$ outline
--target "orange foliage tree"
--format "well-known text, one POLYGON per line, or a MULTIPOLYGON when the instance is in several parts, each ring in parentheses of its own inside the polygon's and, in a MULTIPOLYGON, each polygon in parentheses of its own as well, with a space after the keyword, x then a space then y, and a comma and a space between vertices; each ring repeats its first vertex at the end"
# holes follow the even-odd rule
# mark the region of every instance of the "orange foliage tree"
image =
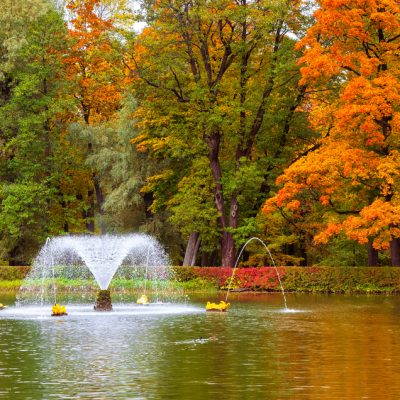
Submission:
POLYGON ((332 236, 344 231, 348 238, 369 245, 369 264, 377 264, 376 250, 391 248, 392 265, 400 265, 400 155, 399 151, 400 135, 400 61, 399 57, 400 35, 400 3, 394 0, 319 0, 319 8, 315 13, 315 23, 298 45, 304 52, 301 62, 302 83, 316 90, 309 100, 311 124, 322 134, 318 144, 306 150, 303 156, 291 165, 278 180, 282 187, 276 196, 266 202, 263 211, 267 213, 276 207, 296 218, 303 217, 306 204, 314 203, 313 210, 321 213, 322 217, 316 230, 315 243, 327 243, 332 236))
MULTIPOLYGON (((70 46, 64 60, 68 80, 70 81, 75 102, 79 107, 71 112, 68 117, 70 122, 76 122, 84 125, 79 129, 74 129, 80 137, 81 150, 84 158, 93 153, 94 141, 90 136, 90 132, 87 128, 110 120, 114 117, 120 106, 123 81, 123 76, 119 42, 116 38, 117 29, 113 22, 113 14, 104 12, 108 3, 102 0, 76 0, 67 2, 67 8, 70 14, 68 34, 70 46)), ((105 233, 105 227, 101 216, 103 212, 103 191, 101 185, 101 176, 92 168, 85 167, 89 178, 87 192, 83 197, 87 199, 88 205, 83 211, 87 224, 87 230, 95 231, 94 221, 96 205, 100 216, 101 231, 105 233)))
POLYGON ((119 106, 121 95, 121 73, 120 64, 118 60, 119 56, 115 48, 115 42, 112 37, 115 28, 111 17, 104 18, 96 13, 96 8, 101 6, 102 0, 79 0, 68 2, 67 9, 72 13, 71 26, 67 33, 71 40, 69 52, 64 60, 67 69, 68 79, 75 83, 75 90, 74 95, 79 101, 81 108, 81 113, 86 124, 94 123, 111 118, 119 106))

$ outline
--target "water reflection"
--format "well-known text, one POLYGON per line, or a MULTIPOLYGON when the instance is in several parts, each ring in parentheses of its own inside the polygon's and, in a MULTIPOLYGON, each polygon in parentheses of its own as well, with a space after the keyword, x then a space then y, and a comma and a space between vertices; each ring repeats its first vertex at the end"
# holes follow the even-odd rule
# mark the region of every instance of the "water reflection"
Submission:
MULTIPOLYGON (((288 302, 295 312, 283 312, 280 295, 242 295, 231 296, 232 307, 228 313, 124 314, 90 316, 80 315, 72 318, 31 320, 9 319, 0 315, 0 399, 40 399, 44 398, 75 399, 203 399, 207 398, 244 399, 353 399, 400 398, 400 328, 399 317, 400 303, 397 297, 370 297, 290 295, 288 302)), ((203 307, 205 300, 199 299, 198 305, 203 307)))

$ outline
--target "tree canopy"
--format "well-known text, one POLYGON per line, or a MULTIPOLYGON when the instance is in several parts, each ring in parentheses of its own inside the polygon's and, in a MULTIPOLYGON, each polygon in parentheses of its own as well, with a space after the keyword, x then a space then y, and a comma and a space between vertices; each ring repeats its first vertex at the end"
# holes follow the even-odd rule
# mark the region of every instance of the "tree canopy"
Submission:
POLYGON ((344 232, 348 238, 363 244, 370 243, 375 250, 392 248, 392 264, 399 265, 399 195, 398 191, 399 173, 399 153, 398 149, 399 129, 400 82, 398 77, 399 65, 396 54, 400 41, 399 3, 395 1, 371 1, 359 2, 350 0, 337 2, 321 1, 319 10, 315 14, 316 22, 297 45, 304 53, 300 61, 302 76, 301 83, 320 90, 309 98, 310 120, 322 136, 317 144, 306 155, 290 166, 278 180, 283 186, 275 197, 267 201, 264 211, 268 212, 271 206, 285 207, 295 214, 301 213, 305 203, 318 201, 322 219, 316 231, 315 242, 327 243, 332 236, 344 232), (334 95, 326 96, 322 90, 334 91, 334 95))
MULTIPOLYGON (((314 0, 263 0, 252 2, 245 0, 171 0, 143 1, 138 11, 133 11, 128 0, 69 0, 61 6, 50 0, 28 0, 23 2, 3 1, 0 5, 0 200, 0 259, 11 264, 28 263, 48 236, 71 233, 101 233, 140 230, 156 235, 166 246, 174 263, 233 266, 241 246, 255 234, 267 242, 280 264, 383 264, 390 259, 393 265, 400 265, 399 176, 400 83, 399 78, 400 6, 395 0, 314 0), (138 32, 135 21, 146 21, 145 27, 138 32)), ((244 263, 259 265, 270 263, 261 250, 249 245, 244 263)))

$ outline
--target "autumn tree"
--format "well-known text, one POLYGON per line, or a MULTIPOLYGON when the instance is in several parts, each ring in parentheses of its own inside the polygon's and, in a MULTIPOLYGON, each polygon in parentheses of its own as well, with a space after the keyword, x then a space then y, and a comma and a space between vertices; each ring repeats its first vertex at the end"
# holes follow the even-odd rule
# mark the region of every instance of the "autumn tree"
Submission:
POLYGON ((369 265, 375 265, 378 261, 376 251, 390 248, 392 265, 400 265, 399 177, 400 91, 398 50, 400 42, 400 4, 396 1, 383 1, 369 0, 361 2, 353 0, 330 1, 319 0, 319 8, 315 13, 316 22, 298 46, 305 52, 301 60, 302 84, 307 84, 315 90, 314 95, 309 97, 309 107, 311 111, 311 122, 321 135, 319 142, 305 151, 305 155, 287 169, 278 181, 283 187, 274 198, 266 203, 265 213, 276 207, 297 218, 302 218, 307 204, 320 213, 321 219, 315 229, 315 243, 326 243, 334 236, 343 232, 348 238, 369 246, 369 265), (335 89, 339 94, 328 103, 326 100, 335 89))
MULTIPOLYGON (((93 0, 68 1, 67 7, 70 27, 68 33, 70 48, 64 60, 68 79, 72 85, 72 94, 79 104, 79 108, 69 113, 70 121, 78 124, 73 129, 73 133, 80 132, 81 148, 85 158, 94 152, 90 128, 113 118, 120 107, 123 79, 120 47, 119 29, 116 23, 122 20, 124 16, 129 15, 129 10, 126 6, 126 1, 93 0)), ((101 184, 101 177, 95 169, 87 172, 91 174, 91 178, 88 182, 87 195, 88 205, 84 210, 88 231, 95 231, 95 213, 97 208, 102 234, 106 231, 103 214, 104 193, 101 184)))
POLYGON ((296 54, 293 50, 294 40, 287 34, 301 29, 302 19, 299 2, 237 2, 173 1, 165 0, 156 3, 150 27, 146 28, 136 42, 131 57, 125 61, 134 80, 134 92, 138 100, 137 125, 142 131, 134 140, 140 150, 147 150, 157 157, 168 156, 173 162, 167 169, 150 180, 151 187, 157 192, 156 187, 164 187, 169 193, 162 191, 155 200, 159 203, 169 203, 177 213, 175 220, 186 211, 185 219, 193 221, 191 237, 196 238, 202 222, 203 226, 213 227, 212 219, 218 223, 215 227, 221 238, 222 266, 233 265, 236 255, 237 241, 241 242, 254 228, 254 219, 262 196, 266 196, 270 189, 271 177, 288 156, 289 143, 293 145, 300 140, 294 127, 300 123, 295 113, 304 95, 304 88, 297 88, 296 54), (207 191, 202 184, 213 190, 207 191))

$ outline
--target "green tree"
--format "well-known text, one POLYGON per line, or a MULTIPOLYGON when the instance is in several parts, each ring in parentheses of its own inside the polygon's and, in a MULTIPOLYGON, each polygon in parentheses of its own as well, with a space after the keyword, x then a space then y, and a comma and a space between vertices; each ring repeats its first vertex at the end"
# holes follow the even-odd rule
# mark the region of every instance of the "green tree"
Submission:
MULTIPOLYGON (((177 202, 187 209, 185 218, 190 224, 193 233, 197 233, 200 217, 198 204, 207 204, 208 209, 204 214, 203 225, 207 225, 211 216, 216 216, 220 235, 222 265, 233 265, 238 244, 255 229, 255 218, 263 199, 268 195, 276 174, 298 146, 303 144, 298 128, 300 124, 305 137, 309 135, 302 114, 296 112, 304 96, 306 87, 297 87, 298 73, 296 63, 295 40, 287 34, 301 31, 303 20, 299 2, 241 2, 166 1, 157 2, 150 27, 145 29, 136 42, 132 57, 125 62, 132 69, 134 93, 140 103, 136 115, 141 134, 134 138, 139 150, 147 149, 158 158, 162 154, 174 160, 169 169, 150 180, 154 189, 157 183, 168 191, 157 192, 156 200, 162 203, 173 197, 170 203, 178 211, 177 202), (203 190, 196 170, 200 160, 208 159, 208 176, 212 181, 213 194, 203 190), (182 195, 187 188, 186 182, 191 182, 193 192, 202 197, 195 206, 188 195, 182 195)), ((182 224, 185 230, 188 234, 188 225, 182 224)), ((176 223, 179 217, 173 217, 176 223)))
MULTIPOLYGON (((135 146, 129 141, 135 129, 135 121, 131 119, 137 104, 131 96, 127 95, 122 102, 123 106, 113 119, 94 126, 88 126, 83 133, 80 125, 75 126, 80 142, 85 135, 86 141, 92 143, 92 152, 86 159, 86 164, 90 171, 95 170, 100 181, 104 193, 103 206, 104 211, 103 218, 109 232, 123 232, 140 231, 148 233, 154 236, 167 247, 171 258, 178 264, 181 250, 181 240, 179 234, 168 219, 169 213, 164 210, 153 211, 151 207, 153 203, 153 197, 151 192, 142 190, 146 183, 146 178, 155 174, 160 167, 159 163, 154 163, 146 154, 137 152, 135 146)), ((164 160, 165 165, 169 160, 164 160)))
MULTIPOLYGON (((62 71, 59 54, 64 49, 64 23, 60 15, 49 7, 47 12, 37 17, 24 34, 24 44, 13 57, 14 63, 7 72, 8 97, 3 99, 0 109, 0 131, 1 135, 0 152, 0 258, 10 258, 11 263, 29 262, 30 258, 48 234, 58 231, 62 227, 54 225, 50 216, 59 200, 58 179, 59 173, 55 164, 54 147, 58 132, 55 116, 62 111, 63 101, 60 97, 63 90, 62 71)), ((20 18, 26 18, 22 12, 20 18)))
POLYGON ((26 36, 33 23, 51 8, 51 4, 49 0, 28 0, 19 2, 12 0, 2 0, 0 4, 0 81, 7 81, 8 74, 13 70, 15 63, 19 61, 21 48, 25 46, 27 40, 26 36))

